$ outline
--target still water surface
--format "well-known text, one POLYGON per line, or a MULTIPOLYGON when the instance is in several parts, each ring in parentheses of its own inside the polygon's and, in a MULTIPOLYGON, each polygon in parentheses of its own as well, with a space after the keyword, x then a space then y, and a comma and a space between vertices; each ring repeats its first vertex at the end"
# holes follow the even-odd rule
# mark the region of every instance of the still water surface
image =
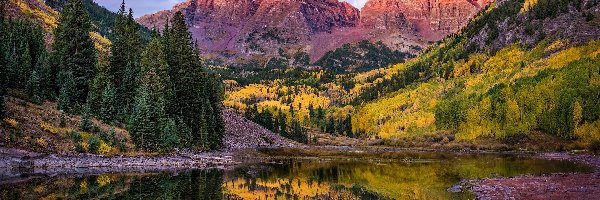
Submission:
POLYGON ((413 155, 409 158, 391 161, 379 162, 375 160, 334 159, 326 161, 320 160, 279 160, 265 164, 245 164, 231 170, 209 169, 174 173, 130 174, 111 174, 69 177, 24 178, 23 181, 0 185, 0 199, 469 199, 474 197, 469 193, 451 193, 446 190, 464 179, 470 179, 490 177, 507 177, 521 175, 538 175, 562 172, 584 172, 593 170, 586 166, 563 161, 552 161, 503 155, 458 155, 448 154, 430 155, 413 155))

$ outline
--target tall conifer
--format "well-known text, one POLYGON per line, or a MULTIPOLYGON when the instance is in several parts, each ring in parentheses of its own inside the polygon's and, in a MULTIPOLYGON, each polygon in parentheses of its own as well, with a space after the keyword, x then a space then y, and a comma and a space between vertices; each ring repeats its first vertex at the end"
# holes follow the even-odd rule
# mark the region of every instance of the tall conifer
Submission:
POLYGON ((170 87, 170 79, 167 72, 168 67, 160 38, 154 38, 150 43, 142 54, 141 65, 141 71, 140 84, 136 98, 136 103, 134 107, 134 111, 130 125, 133 138, 144 148, 150 150, 157 150, 162 146, 160 143, 163 138, 168 138, 170 142, 172 137, 168 137, 161 135, 166 130, 171 130, 171 127, 160 127, 163 126, 172 126, 171 121, 167 116, 165 108, 169 96, 171 92, 170 87))
POLYGON ((67 4, 62 10, 55 36, 53 47, 52 65, 59 68, 59 72, 58 83, 60 88, 60 104, 62 108, 68 110, 78 104, 83 105, 88 98, 89 86, 89 82, 94 79, 96 68, 96 50, 89 34, 91 30, 91 23, 87 12, 83 4, 82 0, 69 0, 67 4), (69 75, 72 77, 65 77, 69 75))

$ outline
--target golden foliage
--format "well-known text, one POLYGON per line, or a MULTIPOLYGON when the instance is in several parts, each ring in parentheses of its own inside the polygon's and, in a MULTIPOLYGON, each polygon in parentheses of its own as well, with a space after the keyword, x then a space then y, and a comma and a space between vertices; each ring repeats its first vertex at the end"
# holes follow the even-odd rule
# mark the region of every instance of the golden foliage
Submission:
POLYGON ((525 0, 525 2, 521 10, 522 14, 524 12, 530 11, 529 10, 532 8, 538 3, 538 0, 525 0))
POLYGON ((97 154, 107 155, 111 152, 112 148, 111 146, 104 141, 102 140, 100 140, 100 143, 97 154))
POLYGON ((50 133, 54 134, 58 134, 62 132, 61 131, 59 128, 57 128, 50 124, 43 121, 40 121, 39 125, 42 129, 43 130, 50 133))
POLYGON ((101 175, 97 177, 96 181, 99 187, 103 187, 110 184, 111 182, 111 180, 109 176, 107 175, 101 175))
POLYGON ((575 131, 575 135, 580 139, 586 142, 588 142, 594 140, 600 140, 600 120, 597 120, 591 123, 585 123, 581 125, 579 125, 575 131))
POLYGON ((44 138, 39 138, 35 140, 35 142, 37 146, 38 147, 44 149, 48 147, 48 144, 44 138))
POLYGON ((408 134, 416 134, 431 131, 435 122, 435 117, 433 110, 437 104, 444 88, 440 81, 432 81, 421 84, 412 89, 403 90, 395 95, 388 98, 383 98, 379 100, 365 105, 354 113, 352 120, 353 131, 358 132, 365 133, 369 135, 377 135, 382 138, 389 138, 401 136, 408 136, 408 134))
POLYGON ((107 38, 95 32, 91 32, 89 33, 91 38, 94 43, 95 47, 98 51, 103 52, 105 53, 110 51, 110 47, 112 44, 112 42, 107 38))
POLYGON ((54 10, 46 5, 45 3, 41 2, 36 2, 36 5, 31 5, 29 1, 17 0, 13 0, 8 3, 15 4, 20 10, 23 15, 33 20, 39 21, 48 32, 52 30, 57 27, 58 21, 58 17, 59 13, 54 10))
POLYGON ((5 118, 3 121, 10 125, 11 127, 16 128, 17 128, 18 124, 19 124, 15 119, 11 118, 5 118))
POLYGON ((481 69, 485 72, 500 72, 500 71, 513 69, 518 64, 522 62, 525 53, 519 46, 515 44, 505 48, 497 52, 494 56, 487 60, 481 69))

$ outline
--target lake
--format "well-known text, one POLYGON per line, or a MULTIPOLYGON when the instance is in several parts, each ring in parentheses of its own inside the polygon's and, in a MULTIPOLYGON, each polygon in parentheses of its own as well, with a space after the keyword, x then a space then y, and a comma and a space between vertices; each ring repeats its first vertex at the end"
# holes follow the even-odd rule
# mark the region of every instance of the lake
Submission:
POLYGON ((493 154, 473 155, 461 155, 449 153, 412 153, 410 154, 399 154, 390 159, 333 158, 319 159, 314 158, 294 159, 271 159, 266 162, 249 162, 227 170, 218 169, 194 170, 179 172, 147 173, 143 174, 134 173, 70 176, 41 176, 37 175, 23 176, 20 180, 3 181, 0 187, 0 199, 187 199, 464 199, 475 198, 470 192, 450 193, 447 189, 465 179, 471 179, 493 177, 508 177, 522 175, 539 175, 553 173, 580 172, 591 172, 594 168, 565 161, 551 161, 512 155, 493 154))

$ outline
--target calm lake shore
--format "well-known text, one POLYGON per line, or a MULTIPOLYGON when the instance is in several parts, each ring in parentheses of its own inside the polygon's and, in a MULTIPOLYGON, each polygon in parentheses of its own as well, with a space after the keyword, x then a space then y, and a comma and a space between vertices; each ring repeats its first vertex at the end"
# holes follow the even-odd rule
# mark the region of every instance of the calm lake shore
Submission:
POLYGON ((576 162, 588 165, 594 167, 595 171, 591 173, 554 174, 541 176, 523 176, 508 178, 492 178, 468 181, 467 184, 471 185, 471 191, 475 194, 478 199, 594 199, 600 197, 600 158, 595 156, 587 155, 573 155, 566 153, 541 153, 537 156, 542 159, 555 160, 564 160, 576 162))
MULTIPOLYGON (((360 160, 370 162, 411 162, 411 158, 415 158, 414 153, 424 153, 422 152, 457 154, 516 154, 522 157, 576 162, 594 167, 594 173, 582 173, 554 174, 539 176, 526 176, 477 179, 478 180, 466 180, 448 190, 472 191, 478 199, 560 199, 591 198, 600 195, 600 158, 589 155, 576 155, 568 153, 499 152, 467 151, 416 150, 407 149, 387 148, 324 147, 314 147, 304 146, 297 148, 282 148, 255 150, 239 150, 223 152, 179 152, 168 155, 150 156, 114 156, 110 157, 85 154, 68 155, 42 154, 7 148, 0 148, 0 184, 7 184, 24 182, 36 177, 53 176, 81 176, 120 173, 182 172, 187 170, 215 168, 230 169, 246 161, 265 162, 285 158, 320 160, 324 161, 337 159, 354 160, 360 160)), ((429 158, 418 158, 421 162, 429 158)))

